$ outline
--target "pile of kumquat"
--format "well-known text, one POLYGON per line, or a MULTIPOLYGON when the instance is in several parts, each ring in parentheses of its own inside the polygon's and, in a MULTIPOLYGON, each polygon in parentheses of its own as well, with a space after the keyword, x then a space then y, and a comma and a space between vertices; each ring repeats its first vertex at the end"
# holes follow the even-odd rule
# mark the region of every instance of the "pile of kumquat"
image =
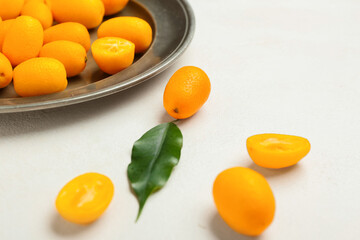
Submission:
POLYGON ((153 35, 151 26, 145 20, 131 16, 115 17, 103 22, 103 16, 116 14, 125 8, 129 0, 79 0, 75 1, 69 0, 0 0, 0 88, 6 87, 13 81, 15 91, 19 96, 28 97, 49 94, 62 91, 68 86, 68 78, 78 75, 86 68, 87 59, 87 52, 91 49, 95 61, 101 70, 108 74, 115 74, 128 67, 133 63, 136 54, 145 52, 151 44, 153 35), (98 27, 98 38, 91 46, 90 35, 88 29, 92 29, 98 27))

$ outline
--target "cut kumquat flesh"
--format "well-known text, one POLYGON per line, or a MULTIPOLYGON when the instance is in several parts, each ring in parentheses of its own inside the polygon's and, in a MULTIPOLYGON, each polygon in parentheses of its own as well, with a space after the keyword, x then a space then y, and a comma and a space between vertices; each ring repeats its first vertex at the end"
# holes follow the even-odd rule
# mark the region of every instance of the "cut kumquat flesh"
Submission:
POLYGON ((133 62, 135 54, 135 45, 131 42, 127 40, 121 38, 113 37, 107 37, 98 39, 93 43, 91 47, 93 56, 100 69, 105 72, 109 74, 114 74, 130 66, 133 62))
POLYGON ((56 207, 60 215, 65 219, 71 222, 79 224, 87 224, 92 222, 99 218, 107 208, 113 198, 114 188, 112 181, 104 175, 97 173, 85 173, 73 179, 64 186, 59 193, 56 200, 56 207))
POLYGON ((309 141, 305 138, 297 136, 280 134, 261 134, 252 136, 247 139, 247 149, 249 154, 251 158, 257 165, 268 168, 273 168, 275 169, 287 167, 294 165, 307 155, 310 150, 310 145, 309 141))

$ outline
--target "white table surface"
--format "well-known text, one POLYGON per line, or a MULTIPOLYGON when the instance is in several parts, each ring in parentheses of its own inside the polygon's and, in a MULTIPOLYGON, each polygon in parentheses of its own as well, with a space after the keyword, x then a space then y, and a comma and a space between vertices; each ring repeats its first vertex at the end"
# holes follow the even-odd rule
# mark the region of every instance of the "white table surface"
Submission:
POLYGON ((175 65, 150 81, 128 90, 102 99, 68 107, 43 111, 0 115, 0 240, 20 239, 131 240, 242 240, 246 239, 269 240, 314 240, 360 239, 360 141, 360 2, 356 0, 256 0, 252 1, 236 0, 192 0, 192 4, 197 20, 196 32, 191 46, 175 65), (126 172, 133 143, 144 133, 157 124, 172 120, 162 107, 162 95, 167 81, 176 70, 185 65, 198 66, 207 72, 212 82, 211 96, 205 106, 193 117, 179 124, 184 136, 184 144, 180 162, 165 187, 149 199, 138 223, 134 222, 138 207, 137 199, 130 193, 126 172), (250 238, 234 233, 217 214, 212 197, 212 184, 217 174, 232 166, 250 167, 264 175, 272 187, 276 200, 276 213, 273 223, 260 237, 250 238), (89 226, 78 226, 61 220, 54 207, 54 201, 60 188, 75 176, 92 171, 103 173, 113 180, 116 190, 112 203, 101 219, 89 226), (312 145, 311 152, 296 166, 280 170, 269 170, 255 166, 247 154, 245 142, 250 135, 268 132, 299 135, 308 138, 312 145))

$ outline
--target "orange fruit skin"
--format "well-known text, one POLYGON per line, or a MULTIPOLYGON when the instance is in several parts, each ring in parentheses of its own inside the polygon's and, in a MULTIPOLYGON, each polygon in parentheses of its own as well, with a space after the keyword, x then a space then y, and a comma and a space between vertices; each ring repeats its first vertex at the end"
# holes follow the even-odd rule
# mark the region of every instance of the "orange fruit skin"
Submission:
POLYGON ((242 234, 250 236, 258 236, 272 223, 275 213, 275 199, 270 186, 266 180, 262 175, 251 169, 242 167, 234 167, 221 172, 216 178, 213 185, 213 197, 218 211, 223 220, 235 231, 242 234))
POLYGON ((85 48, 86 52, 89 51, 91 43, 90 36, 89 32, 85 26, 79 23, 73 22, 66 22, 68 23, 64 23, 58 24, 49 28, 44 31, 44 44, 46 44, 53 41, 62 40, 66 40, 78 43, 82 45, 85 48))
POLYGON ((25 0, 24 3, 25 4, 27 4, 29 2, 36 2, 45 3, 45 0, 25 0))
POLYGON ((300 161, 304 157, 309 153, 311 146, 309 141, 305 138, 296 136, 281 134, 258 134, 248 138, 246 143, 248 152, 252 160, 258 165, 262 167, 276 169, 287 167, 294 165, 300 161))
POLYGON ((78 43, 73 42, 64 40, 57 41, 51 42, 43 46, 40 52, 39 57, 47 57, 56 59, 63 63, 66 69, 67 77, 72 77, 77 75, 85 69, 87 60, 86 52, 82 45, 78 43))
POLYGON ((0 0, 0 18, 1 16, 2 20, 6 20, 15 18, 19 16, 22 8, 24 4, 24 0, 0 0))
POLYGON ((11 19, 3 21, 0 24, 0 52, 2 52, 2 48, 5 37, 5 36, 15 20, 16 19, 11 19))
POLYGON ((51 0, 51 8, 55 20, 60 23, 67 22, 77 22, 82 24, 89 29, 97 27, 102 22, 103 18, 105 12, 104 5, 101 0, 79 0, 75 1, 71 0, 51 0))
POLYGON ((12 79, 13 75, 13 70, 10 62, 1 52, 0 55, 0 88, 3 88, 9 85, 12 79))
POLYGON ((18 65, 14 70, 13 77, 14 87, 16 92, 19 96, 26 97, 36 96, 49 94, 62 91, 67 87, 67 83, 66 72, 64 65, 59 61, 55 59, 51 58, 42 58, 34 58, 26 61, 18 65))
POLYGON ((106 37, 98 39, 93 43, 91 48, 94 59, 102 71, 109 74, 113 74, 117 73, 131 65, 133 63, 135 52, 135 45, 131 42, 127 40, 115 37, 106 37))
POLYGON ((51 9, 52 4, 51 6, 51 0, 45 0, 44 2, 50 9, 51 11, 52 7, 51 9))
POLYGON ((205 72, 199 68, 192 66, 187 66, 181 68, 174 73, 167 84, 164 92, 163 101, 164 108, 165 108, 169 115, 177 119, 184 119, 190 117, 196 113, 203 105, 207 100, 210 94, 211 88, 211 84, 209 79, 205 72))
POLYGON ((41 23, 36 19, 32 17, 28 16, 21 16, 16 19, 7 33, 4 40, 3 45, 2 51, 7 58, 9 59, 13 66, 15 66, 27 60, 32 58, 37 57, 43 44, 43 29, 41 23))
POLYGON ((43 3, 45 3, 49 8, 50 10, 51 8, 51 0, 25 0, 24 3, 25 4, 32 1, 43 3))
POLYGON ((43 29, 46 29, 52 26, 53 21, 53 17, 50 8, 44 3, 39 1, 33 0, 31 1, 30 1, 24 5, 21 11, 21 15, 26 16, 30 16, 35 18, 39 20, 43 27, 43 29))
POLYGON ((123 9, 124 9, 127 4, 130 1, 128 0, 102 0, 103 3, 105 8, 105 15, 111 15, 119 12, 123 9))
POLYGON ((98 38, 109 37, 117 37, 129 40, 135 44, 135 52, 139 53, 143 52, 147 50, 151 44, 152 40, 152 30, 150 25, 144 20, 140 18, 136 17, 116 17, 103 22, 100 26, 97 33, 98 38))
POLYGON ((104 175, 97 173, 85 173, 73 179, 64 186, 60 191, 56 199, 55 205, 58 212, 64 219, 77 224, 87 224, 92 222, 99 218, 107 208, 111 202, 114 192, 114 186, 111 180, 104 175))

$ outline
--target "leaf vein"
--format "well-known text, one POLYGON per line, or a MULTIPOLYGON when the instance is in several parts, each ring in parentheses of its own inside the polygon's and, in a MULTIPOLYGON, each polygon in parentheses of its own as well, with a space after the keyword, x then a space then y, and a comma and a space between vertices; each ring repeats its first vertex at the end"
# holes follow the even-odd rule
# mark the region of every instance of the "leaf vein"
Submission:
POLYGON ((162 136, 159 147, 156 152, 154 157, 151 160, 150 167, 148 169, 145 182, 146 182, 146 186, 148 186, 148 184, 151 174, 153 171, 154 165, 155 167, 155 161, 156 163, 159 156, 163 149, 162 147, 164 143, 167 136, 167 133, 170 125, 168 123, 166 127, 164 130, 165 133, 162 136))

